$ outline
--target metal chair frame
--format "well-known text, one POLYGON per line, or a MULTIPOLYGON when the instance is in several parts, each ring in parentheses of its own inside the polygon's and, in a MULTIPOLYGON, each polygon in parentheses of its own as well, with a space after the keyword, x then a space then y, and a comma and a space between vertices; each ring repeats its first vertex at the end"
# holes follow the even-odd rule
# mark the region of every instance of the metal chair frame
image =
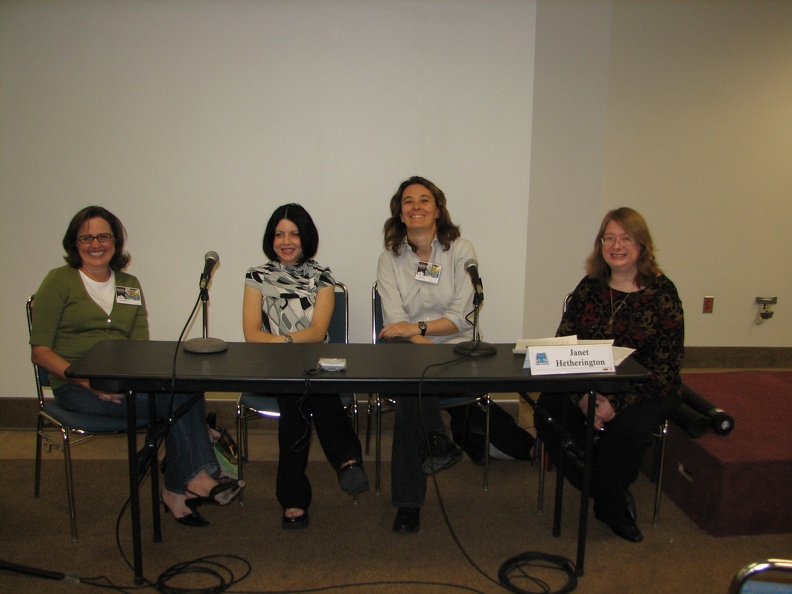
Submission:
MULTIPOLYGON (((780 559, 767 559, 762 561, 751 563, 745 566, 738 571, 733 578, 728 590, 728 594, 740 594, 743 590, 743 586, 754 577, 765 572, 772 571, 787 572, 792 573, 792 560, 780 559)), ((778 583, 772 590, 768 589, 767 592, 787 592, 792 591, 792 585, 786 583, 782 585, 778 583)), ((764 582, 762 583, 770 586, 775 582, 764 582)))
MULTIPOLYGON (((242 393, 238 399, 236 415, 238 454, 238 478, 242 480, 244 463, 248 461, 249 452, 247 423, 249 419, 263 417, 278 418, 280 414, 276 396, 253 393, 242 393)), ((328 332, 331 342, 344 343, 349 343, 349 308, 348 289, 342 282, 335 282, 335 303, 333 313, 328 332)), ((341 394, 341 399, 345 409, 350 415, 356 433, 359 433, 359 420, 357 400, 354 394, 341 394)), ((243 492, 239 492, 239 504, 244 504, 243 492)))
MULTIPOLYGON (((379 496, 381 488, 382 414, 395 411, 395 401, 378 393, 373 393, 368 396, 366 439, 365 452, 369 454, 372 420, 374 416, 376 426, 375 441, 375 493, 379 496)), ((483 482, 483 491, 488 489, 489 464, 490 422, 490 404, 491 400, 489 394, 472 397, 440 397, 440 408, 451 408, 476 403, 482 405, 485 409, 485 448, 483 482)), ((375 280, 372 286, 371 295, 372 344, 376 344, 378 340, 378 335, 384 324, 382 313, 380 297, 377 288, 378 284, 375 280)))
MULTIPOLYGON (((78 540, 78 533, 71 452, 72 447, 97 435, 111 435, 125 433, 127 429, 127 418, 112 418, 88 414, 76 413, 63 408, 55 401, 45 400, 44 389, 50 387, 49 376, 46 370, 33 363, 39 411, 37 417, 34 486, 34 497, 39 499, 40 493, 42 448, 49 453, 55 448, 63 452, 65 465, 67 496, 72 540, 78 540), (60 439, 56 439, 49 433, 55 431, 60 432, 60 439), (71 438, 78 435, 77 439, 71 438)), ((26 312, 29 335, 32 330, 34 294, 26 302, 26 312)), ((137 421, 138 429, 144 429, 148 424, 144 421, 137 421)), ((157 467, 156 460, 152 468, 157 467)))

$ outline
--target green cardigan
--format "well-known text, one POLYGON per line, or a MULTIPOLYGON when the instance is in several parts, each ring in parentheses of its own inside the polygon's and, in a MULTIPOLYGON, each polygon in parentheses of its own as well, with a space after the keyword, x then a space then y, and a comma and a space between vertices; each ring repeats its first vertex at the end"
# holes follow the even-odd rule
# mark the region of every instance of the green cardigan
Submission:
MULTIPOLYGON (((31 346, 46 346, 52 348, 57 354, 70 363, 74 362, 97 342, 106 339, 138 339, 145 340, 149 339, 148 317, 145 303, 139 281, 134 276, 118 271, 114 272, 117 291, 122 287, 139 289, 140 305, 115 302, 110 316, 87 294, 78 270, 64 266, 49 272, 36 293, 33 306, 33 324, 30 341, 31 346)), ((59 378, 51 377, 51 384, 53 389, 67 383, 59 378)))

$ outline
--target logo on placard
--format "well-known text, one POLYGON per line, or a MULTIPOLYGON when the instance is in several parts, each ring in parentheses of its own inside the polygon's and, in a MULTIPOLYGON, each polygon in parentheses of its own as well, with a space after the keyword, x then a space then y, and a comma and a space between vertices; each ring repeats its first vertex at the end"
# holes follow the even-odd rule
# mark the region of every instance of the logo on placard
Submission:
POLYGON ((546 353, 544 352, 539 352, 535 354, 535 364, 538 365, 549 365, 549 360, 546 353))

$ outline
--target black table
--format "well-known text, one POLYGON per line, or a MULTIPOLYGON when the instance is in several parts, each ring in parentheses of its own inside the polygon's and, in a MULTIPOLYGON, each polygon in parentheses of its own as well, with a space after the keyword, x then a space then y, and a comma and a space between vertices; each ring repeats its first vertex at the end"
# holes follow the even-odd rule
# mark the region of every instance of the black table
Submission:
MULTIPOLYGON (((309 376, 311 393, 367 392, 416 393, 420 382, 423 392, 436 394, 466 392, 536 392, 553 393, 576 392, 619 392, 627 388, 629 382, 646 378, 646 370, 628 357, 613 373, 532 376, 529 369, 523 369, 524 355, 513 355, 513 344, 497 344, 495 356, 461 358, 453 352, 453 345, 372 344, 275 344, 229 343, 226 352, 197 355, 180 349, 173 367, 176 342, 107 340, 98 343, 66 371, 67 377, 88 378, 93 388, 108 392, 134 392, 168 393, 173 389, 177 392, 256 392, 285 393, 303 390, 308 372, 316 367, 320 358, 346 358, 346 372, 314 371, 309 376)), ((133 530, 134 568, 136 584, 143 582, 139 506, 137 457, 134 421, 136 414, 135 398, 128 398, 130 501, 133 530)), ((576 570, 583 576, 593 440, 593 424, 589 422, 583 490, 581 500, 576 570)), ((588 418, 594 418, 594 397, 589 399, 588 418)), ((158 522, 158 513, 155 520, 155 536, 158 522)))

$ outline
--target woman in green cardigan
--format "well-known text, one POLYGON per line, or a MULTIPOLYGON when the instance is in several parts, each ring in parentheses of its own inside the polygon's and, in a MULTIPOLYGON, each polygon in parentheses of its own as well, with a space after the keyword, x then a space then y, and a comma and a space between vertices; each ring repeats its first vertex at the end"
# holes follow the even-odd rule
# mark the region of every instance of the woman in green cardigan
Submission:
MULTIPOLYGON (((106 339, 149 340, 149 332, 146 306, 139 280, 123 271, 131 258, 124 251, 125 229, 117 217, 102 207, 91 206, 83 209, 74 216, 62 241, 67 265, 50 271, 35 294, 34 316, 30 342, 33 362, 48 371, 55 399, 62 406, 75 412, 120 417, 125 417, 124 394, 105 393, 91 388, 87 380, 66 377, 65 370, 97 342, 106 339)), ((166 439, 165 486, 161 493, 162 502, 176 520, 185 525, 200 527, 209 524, 195 508, 204 501, 227 505, 244 485, 241 481, 217 482, 220 470, 210 441, 205 420, 205 400, 201 398, 170 426, 166 439)), ((157 413, 160 418, 168 418, 171 406, 170 399, 157 398, 157 413)), ((175 394, 172 408, 177 409, 191 398, 191 394, 175 394)), ((138 394, 140 417, 147 417, 147 395, 138 394)))

